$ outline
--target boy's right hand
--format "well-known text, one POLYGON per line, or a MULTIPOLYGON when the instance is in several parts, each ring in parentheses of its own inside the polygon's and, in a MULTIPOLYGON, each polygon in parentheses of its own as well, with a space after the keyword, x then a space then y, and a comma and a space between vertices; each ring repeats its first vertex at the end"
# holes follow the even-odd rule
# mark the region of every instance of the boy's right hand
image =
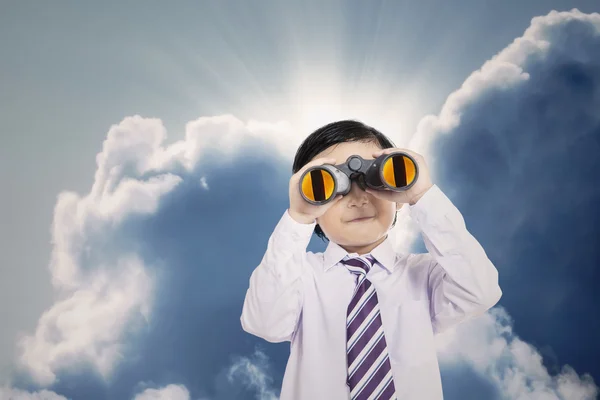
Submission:
POLYGON ((319 158, 311 161, 290 177, 289 192, 290 202, 289 213, 292 218, 301 223, 308 224, 315 222, 316 219, 325 213, 328 209, 339 201, 343 196, 339 195, 334 199, 323 205, 315 205, 308 202, 303 198, 300 192, 300 179, 303 173, 309 168, 313 166, 322 165, 327 163, 331 164, 335 164, 336 158, 319 158))

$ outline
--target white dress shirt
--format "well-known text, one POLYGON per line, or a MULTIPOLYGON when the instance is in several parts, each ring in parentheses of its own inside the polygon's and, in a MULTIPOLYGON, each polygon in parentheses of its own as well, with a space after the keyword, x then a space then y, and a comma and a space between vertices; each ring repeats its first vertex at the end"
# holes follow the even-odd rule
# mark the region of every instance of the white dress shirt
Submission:
MULTIPOLYGON (((481 315, 498 302, 502 294, 498 281, 498 272, 479 243, 467 230, 462 215, 435 183, 414 205, 409 205, 410 215, 419 224, 428 253, 400 254, 394 250, 388 237, 371 252, 377 261, 366 275, 376 289, 398 400, 443 400, 440 372, 434 341, 435 334, 469 318, 481 315)), ((355 276, 339 261, 347 255, 356 256, 330 240, 324 253, 306 251, 316 223, 304 224, 295 221, 286 210, 271 235, 263 259, 251 275, 240 320, 245 331, 271 342, 291 341, 290 353, 281 388, 280 400, 349 400, 350 391, 346 383, 346 312, 355 287, 355 276)))

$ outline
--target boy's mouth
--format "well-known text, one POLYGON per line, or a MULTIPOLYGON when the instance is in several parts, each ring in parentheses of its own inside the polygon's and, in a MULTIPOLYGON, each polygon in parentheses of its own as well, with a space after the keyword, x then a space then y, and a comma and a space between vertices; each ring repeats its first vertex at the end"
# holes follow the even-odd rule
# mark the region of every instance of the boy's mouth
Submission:
POLYGON ((350 220, 349 222, 361 222, 369 220, 375 217, 373 216, 368 216, 366 217, 361 217, 350 220))

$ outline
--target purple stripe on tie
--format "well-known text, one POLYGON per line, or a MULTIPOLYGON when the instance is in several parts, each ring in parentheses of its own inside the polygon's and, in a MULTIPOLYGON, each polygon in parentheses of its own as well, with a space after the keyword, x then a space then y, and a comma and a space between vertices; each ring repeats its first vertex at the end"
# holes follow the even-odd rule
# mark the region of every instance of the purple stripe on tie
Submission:
POLYGON ((347 352, 352 350, 356 344, 359 339, 361 338, 363 333, 367 330, 374 324, 378 325, 380 324, 379 319, 380 321, 380 312, 378 311, 377 310, 373 316, 372 315, 370 320, 366 321, 365 325, 360 328, 361 330, 356 336, 355 338, 347 337, 347 348, 347 352), (350 346, 349 348, 348 346, 349 344, 350 346), (352 340, 352 342, 349 341, 352 340))
POLYGON ((369 280, 364 280, 360 286, 357 289, 347 309, 347 315, 351 314, 352 309, 353 310, 360 299, 365 292, 368 291, 372 284, 369 280))
POLYGON ((362 334, 365 331, 374 323, 377 323, 378 319, 379 316, 380 318, 380 313, 381 312, 377 311, 376 312, 372 314, 369 320, 367 320, 365 324, 360 327, 360 332, 359 332, 353 337, 349 337, 348 334, 348 329, 346 329, 347 339, 347 351, 350 351, 356 343, 360 338, 362 334))
MULTIPOLYGON (((347 320, 346 329, 355 319, 355 318, 359 317, 358 309, 354 310, 348 310, 347 313, 347 320), (353 312, 356 311, 356 313, 353 312)), ((360 297, 364 297, 364 299, 360 301, 362 302, 361 303, 369 301, 370 299, 376 295, 375 291, 372 291, 368 294, 366 294, 360 297)))
MULTIPOLYGON (((392 376, 389 383, 388 384, 384 389, 381 394, 379 394, 376 398, 379 400, 391 400, 393 395, 395 394, 395 388, 393 378, 393 376, 392 376)), ((393 398, 395 399, 395 395, 393 398)))
POLYGON ((369 341, 375 334, 381 325, 374 321, 370 325, 360 338, 348 352, 348 366, 350 366, 355 359, 368 343, 369 341))
POLYGON ((360 310, 357 315, 347 329, 347 337, 351 338, 355 332, 365 320, 373 309, 377 306, 377 296, 372 296, 367 302, 363 304, 360 310))
POLYGON ((358 267, 364 270, 365 273, 368 272, 368 271, 370 267, 364 263, 364 262, 358 259, 349 259, 347 260, 342 260, 342 263, 345 264, 350 265, 354 267, 358 267))
POLYGON ((391 366, 388 358, 386 358, 384 363, 380 366, 375 374, 371 377, 369 383, 361 391, 356 398, 356 400, 368 400, 370 396, 375 389, 382 381, 390 370, 391 370, 391 366))
POLYGON ((386 347, 385 337, 381 337, 367 356, 361 364, 354 372, 349 378, 350 383, 352 389, 356 386, 364 376, 384 350, 386 347))

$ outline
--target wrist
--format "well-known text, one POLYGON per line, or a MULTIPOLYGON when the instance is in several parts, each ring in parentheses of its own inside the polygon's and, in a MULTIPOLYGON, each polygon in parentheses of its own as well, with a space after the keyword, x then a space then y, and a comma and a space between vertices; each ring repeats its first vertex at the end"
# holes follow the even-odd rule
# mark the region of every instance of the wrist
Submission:
POLYGON ((293 210, 288 208, 288 212, 290 216, 291 217, 297 222, 303 224, 311 224, 315 222, 315 218, 312 218, 308 216, 298 213, 293 210))
POLYGON ((415 205, 418 201, 418 200, 424 196, 424 194, 434 185, 432 185, 430 186, 416 195, 409 201, 409 205, 415 205))

